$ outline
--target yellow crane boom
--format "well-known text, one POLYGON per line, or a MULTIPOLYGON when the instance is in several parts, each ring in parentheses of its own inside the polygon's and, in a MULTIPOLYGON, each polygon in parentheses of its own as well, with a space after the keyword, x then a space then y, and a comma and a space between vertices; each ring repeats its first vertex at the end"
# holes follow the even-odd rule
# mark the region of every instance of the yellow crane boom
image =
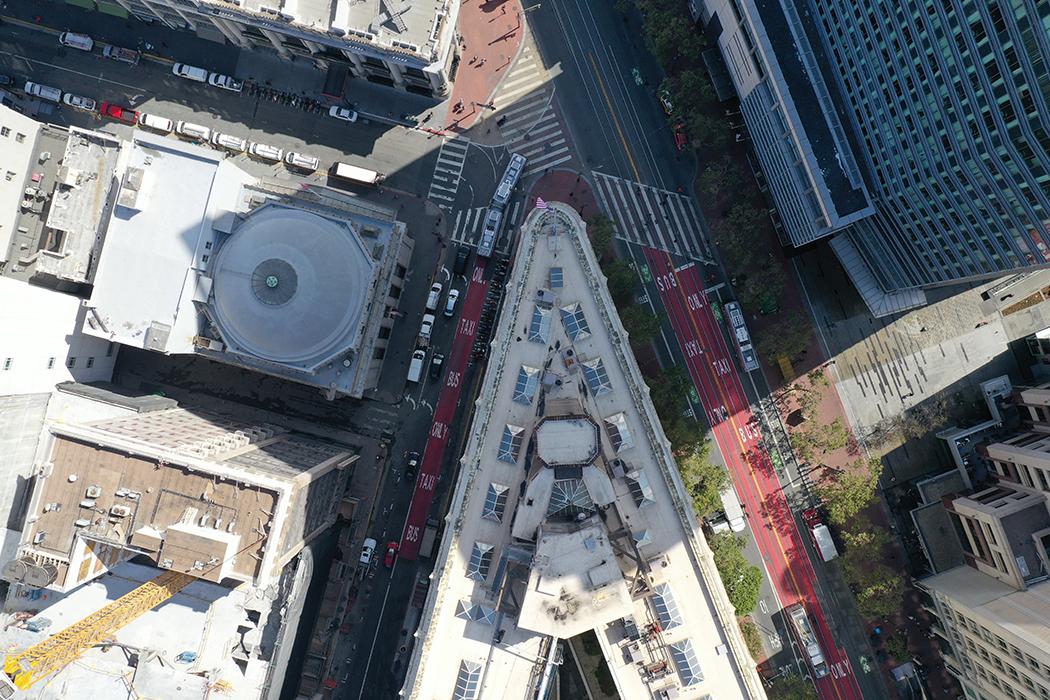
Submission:
POLYGON ((173 596, 190 583, 197 580, 195 576, 168 570, 97 611, 26 650, 6 656, 3 669, 17 688, 25 690, 35 683, 72 662, 88 649, 111 637, 116 631, 173 596))

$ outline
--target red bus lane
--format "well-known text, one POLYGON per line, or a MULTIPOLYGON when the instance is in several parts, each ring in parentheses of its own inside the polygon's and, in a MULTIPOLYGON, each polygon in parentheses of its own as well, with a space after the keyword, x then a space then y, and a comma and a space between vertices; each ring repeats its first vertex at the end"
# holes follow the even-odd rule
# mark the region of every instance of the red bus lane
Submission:
POLYGON ((422 535, 432 504, 437 480, 451 434, 450 426, 455 416, 462 389, 462 379, 467 367, 484 301, 488 291, 488 282, 484 280, 484 272, 487 261, 479 258, 473 271, 456 329, 440 395, 434 411, 433 422, 427 438, 411 503, 404 527, 399 548, 399 558, 409 560, 417 559, 420 547, 422 535))
POLYGON ((645 249, 645 254, 676 335, 682 345, 687 367, 707 413, 714 434, 732 476, 735 487, 751 518, 753 534, 781 603, 786 607, 801 601, 813 620, 831 674, 815 681, 821 697, 841 699, 862 697, 845 654, 834 642, 813 588, 815 576, 791 512, 767 454, 759 445, 760 436, 728 346, 707 300, 699 270, 691 263, 676 270, 669 256, 661 250, 645 249), (765 521, 764 526, 757 526, 759 517, 765 521))

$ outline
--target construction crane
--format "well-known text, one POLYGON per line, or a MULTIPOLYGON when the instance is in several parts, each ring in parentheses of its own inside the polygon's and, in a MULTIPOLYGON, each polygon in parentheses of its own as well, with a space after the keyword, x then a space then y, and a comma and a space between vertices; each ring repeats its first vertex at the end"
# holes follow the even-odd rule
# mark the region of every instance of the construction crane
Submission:
MULTIPOLYGON (((7 655, 3 667, 6 678, 2 678, 21 690, 27 689, 35 683, 71 663, 87 650, 111 637, 120 629, 173 596, 197 578, 188 574, 168 570, 92 614, 22 652, 7 655)), ((10 693, 5 694, 0 687, 0 697, 10 697, 10 693)))

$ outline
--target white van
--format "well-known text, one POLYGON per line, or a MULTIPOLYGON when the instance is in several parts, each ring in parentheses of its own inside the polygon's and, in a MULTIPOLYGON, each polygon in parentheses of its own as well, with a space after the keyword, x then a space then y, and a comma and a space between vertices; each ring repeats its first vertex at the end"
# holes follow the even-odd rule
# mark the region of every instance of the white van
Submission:
POLYGON ((59 35, 59 41, 62 45, 84 51, 92 52, 93 46, 93 39, 87 35, 70 32, 64 32, 59 35))
POLYGON ((57 103, 61 101, 63 93, 60 89, 32 82, 25 82, 24 91, 28 94, 38 97, 42 99, 57 103))
POLYGON ((170 119, 150 114, 140 113, 139 120, 139 125, 155 131, 161 132, 169 135, 174 129, 174 123, 170 119))
POLYGON ((284 160, 287 165, 304 170, 311 171, 315 171, 319 168, 320 162, 318 158, 294 152, 288 152, 285 156, 284 160))
POLYGON ((430 314, 425 314, 423 317, 419 333, 419 338, 425 343, 423 344, 429 343, 431 337, 436 315, 430 314))
POLYGON ((746 522, 743 509, 740 503, 737 495, 731 483, 720 494, 726 521, 733 532, 739 532, 744 530, 746 526, 746 522))
POLYGON ((209 72, 202 68, 196 67, 181 63, 175 63, 172 69, 173 74, 179 77, 197 82, 206 83, 209 76, 209 72))
POLYGON ((282 160, 283 156, 283 150, 279 148, 262 143, 256 142, 252 142, 248 150, 251 155, 263 160, 274 162, 278 162, 282 160))
POLYGON ((408 382, 414 383, 418 383, 422 376, 426 355, 425 350, 419 349, 414 351, 411 360, 407 378, 408 382))
POLYGON ((211 143, 216 146, 238 153, 243 153, 247 147, 247 141, 243 138, 217 132, 214 132, 211 138, 211 143))
POLYGON ((211 135, 211 130, 207 127, 183 121, 179 121, 176 126, 175 131, 180 135, 190 138, 198 139, 204 141, 208 141, 211 135))

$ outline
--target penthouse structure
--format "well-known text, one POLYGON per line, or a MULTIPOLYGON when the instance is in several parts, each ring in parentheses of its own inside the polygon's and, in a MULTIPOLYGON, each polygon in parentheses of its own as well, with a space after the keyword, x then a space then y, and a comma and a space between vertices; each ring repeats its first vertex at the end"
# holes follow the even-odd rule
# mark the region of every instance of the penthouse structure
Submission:
POLYGON ((924 303, 922 288, 1045 266, 1050 262, 1050 14, 1046 4, 992 0, 951 3, 856 0, 808 1, 704 0, 706 28, 719 47, 740 100, 744 121, 776 207, 783 244, 799 247, 826 237, 874 315, 887 315, 924 303))
POLYGON ((566 205, 553 203, 532 212, 522 226, 520 244, 476 412, 403 690, 407 698, 544 698, 560 660, 560 641, 592 629, 596 633, 621 698, 760 697, 764 695, 710 553, 679 478, 674 461, 578 215, 566 205))
POLYGON ((306 58, 322 65, 349 70, 355 77, 413 92, 442 97, 450 91, 454 63, 458 60, 456 30, 460 1, 453 0, 115 0, 130 13, 146 21, 159 21, 171 28, 196 32, 200 36, 246 48, 272 48, 285 59, 306 58))

